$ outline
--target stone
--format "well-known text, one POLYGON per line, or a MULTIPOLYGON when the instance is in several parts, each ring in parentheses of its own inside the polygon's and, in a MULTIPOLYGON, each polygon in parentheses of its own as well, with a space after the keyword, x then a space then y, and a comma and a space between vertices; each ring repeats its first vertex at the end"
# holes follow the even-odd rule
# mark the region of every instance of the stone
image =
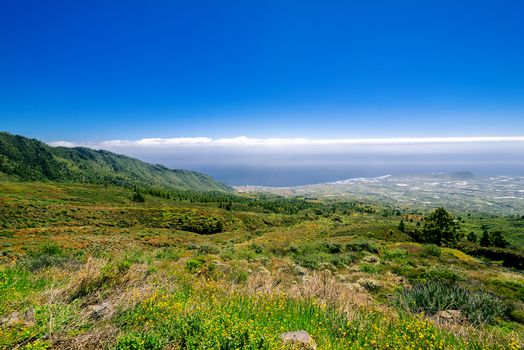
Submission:
POLYGON ((380 263, 380 259, 377 256, 373 255, 367 255, 361 260, 368 263, 372 263, 376 264, 380 263))
POLYGON ((95 320, 100 319, 106 316, 111 314, 112 310, 112 304, 108 301, 102 302, 104 303, 89 306, 89 312, 88 317, 95 320))
POLYGON ((6 324, 5 325, 11 326, 19 324, 28 325, 33 325, 35 322, 35 311, 33 308, 29 308, 23 313, 21 313, 17 311, 13 312, 12 313, 5 317, 0 319, 0 325, 6 324))
POLYGON ((445 323, 452 323, 456 324, 459 323, 463 323, 467 320, 465 318, 459 310, 444 310, 436 313, 434 317, 437 321, 445 323))
POLYGON ((317 346, 315 341, 309 334, 309 333, 303 330, 298 330, 300 331, 295 331, 283 333, 281 337, 284 346, 294 349, 307 350, 316 350, 317 346))

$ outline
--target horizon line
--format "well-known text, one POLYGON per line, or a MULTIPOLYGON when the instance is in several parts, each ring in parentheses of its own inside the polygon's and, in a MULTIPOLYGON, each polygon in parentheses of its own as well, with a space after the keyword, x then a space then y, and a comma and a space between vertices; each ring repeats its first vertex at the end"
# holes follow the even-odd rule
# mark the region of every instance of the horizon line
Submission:
POLYGON ((74 142, 68 141, 55 141, 47 142, 48 145, 55 147, 84 147, 93 148, 116 147, 127 147, 131 146, 140 147, 181 146, 260 146, 264 147, 281 146, 300 146, 353 145, 389 145, 416 144, 449 143, 485 143, 516 142, 524 142, 524 136, 478 136, 456 137, 409 137, 387 138, 345 138, 323 139, 301 138, 252 138, 245 136, 227 138, 193 137, 161 138, 145 138, 134 140, 119 140, 119 139, 103 141, 74 142))

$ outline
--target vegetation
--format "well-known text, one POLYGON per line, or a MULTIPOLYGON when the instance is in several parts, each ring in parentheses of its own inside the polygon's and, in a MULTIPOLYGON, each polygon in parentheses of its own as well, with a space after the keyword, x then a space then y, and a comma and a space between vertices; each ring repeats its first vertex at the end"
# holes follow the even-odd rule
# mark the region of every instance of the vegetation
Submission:
POLYGON ((425 213, 380 203, 279 197, 272 195, 241 195, 224 192, 204 192, 72 183, 1 181, 0 189, 0 349, 279 349, 283 347, 280 335, 286 331, 306 330, 315 340, 319 349, 518 349, 522 347, 524 327, 524 282, 521 249, 517 246, 484 246, 462 237, 462 232, 474 232, 479 238, 486 227, 492 238, 500 233, 504 240, 514 242, 515 219, 491 215, 452 214, 443 209, 425 213), (440 240, 419 239, 439 229, 440 240), (135 200, 139 193, 145 201, 135 200))
POLYGON ((151 165, 113 153, 82 148, 54 148, 32 139, 0 133, 0 349, 92 348, 121 349, 273 349, 286 348, 280 337, 283 332, 305 330, 314 338, 320 349, 521 349, 524 329, 524 255, 522 251, 522 217, 464 212, 451 213, 442 207, 428 212, 378 201, 314 198, 306 196, 285 197, 267 193, 235 193, 205 175, 151 165))
POLYGON ((151 165, 132 158, 106 151, 100 151, 79 147, 72 148, 60 147, 51 147, 37 140, 0 132, 0 173, 11 175, 23 180, 40 181, 58 181, 113 185, 129 187, 138 186, 149 188, 161 187, 174 190, 211 191, 229 191, 230 188, 215 181, 210 177, 204 174, 185 170, 172 170, 160 165, 151 165))
POLYGON ((435 244, 439 246, 455 246, 462 238, 462 234, 459 225, 455 220, 452 215, 443 208, 438 208, 426 217, 423 229, 418 237, 422 242, 435 244))

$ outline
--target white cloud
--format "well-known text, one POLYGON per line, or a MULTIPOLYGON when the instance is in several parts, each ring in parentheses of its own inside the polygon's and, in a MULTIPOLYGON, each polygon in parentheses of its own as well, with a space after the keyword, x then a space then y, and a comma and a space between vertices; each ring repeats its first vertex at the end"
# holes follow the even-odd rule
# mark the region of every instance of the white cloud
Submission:
POLYGON ((146 138, 138 140, 112 140, 96 142, 82 142, 78 143, 66 141, 50 142, 54 146, 82 146, 97 149, 103 149, 130 156, 152 163, 162 164, 172 168, 190 169, 204 172, 233 185, 245 184, 288 185, 303 183, 314 183, 366 176, 376 176, 393 173, 402 173, 468 170, 486 174, 524 174, 524 136, 504 137, 446 137, 323 139, 295 138, 255 138, 241 136, 230 138, 214 138, 204 137, 182 138, 146 138))
POLYGON ((181 146, 228 146, 261 147, 304 146, 324 146, 379 145, 404 145, 427 144, 446 144, 479 143, 524 142, 524 136, 502 137, 496 136, 484 137, 424 137, 402 138, 375 138, 331 139, 286 138, 252 138, 244 136, 230 138, 221 138, 215 139, 207 137, 181 138, 147 138, 136 140, 112 140, 97 142, 86 142, 78 143, 66 141, 58 141, 48 143, 53 146, 61 146, 68 147, 81 146, 99 149, 103 149, 121 147, 139 147, 143 148, 158 147, 181 146))

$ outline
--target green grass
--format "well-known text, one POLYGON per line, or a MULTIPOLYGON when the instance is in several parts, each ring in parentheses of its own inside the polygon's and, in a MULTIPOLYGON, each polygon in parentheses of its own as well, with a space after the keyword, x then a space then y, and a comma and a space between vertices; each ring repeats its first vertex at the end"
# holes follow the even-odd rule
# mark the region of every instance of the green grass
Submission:
MULTIPOLYGON (((399 218, 391 208, 379 204, 289 201, 281 198, 252 197, 235 200, 230 211, 219 201, 191 201, 186 193, 182 199, 156 197, 147 194, 145 203, 131 201, 133 191, 110 186, 46 183, 0 182, 0 291, 0 318, 33 308, 36 316, 35 324, 0 325, 0 349, 25 348, 43 349, 64 346, 80 348, 87 344, 96 349, 237 349, 279 349, 281 332, 305 329, 312 335, 320 349, 432 349, 518 349, 524 329, 523 277, 520 272, 470 256, 458 250, 416 243, 397 230, 399 218), (435 324, 431 315, 458 305, 469 320, 464 324, 448 326, 435 324), (90 317, 92 308, 109 302, 111 312, 99 318, 90 317), (220 220, 221 232, 211 234, 206 230, 220 220)), ((480 217, 465 218, 467 226, 481 222, 480 217)), ((508 218, 485 218, 506 223, 508 218)), ((406 219, 407 228, 416 225, 406 219)))

